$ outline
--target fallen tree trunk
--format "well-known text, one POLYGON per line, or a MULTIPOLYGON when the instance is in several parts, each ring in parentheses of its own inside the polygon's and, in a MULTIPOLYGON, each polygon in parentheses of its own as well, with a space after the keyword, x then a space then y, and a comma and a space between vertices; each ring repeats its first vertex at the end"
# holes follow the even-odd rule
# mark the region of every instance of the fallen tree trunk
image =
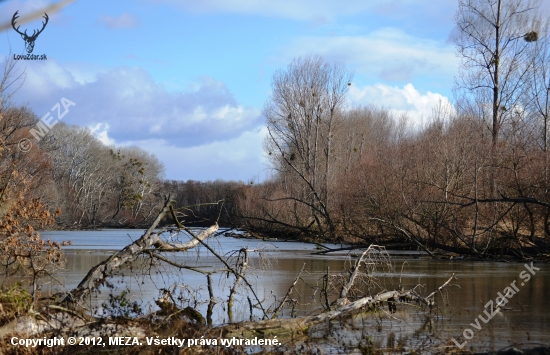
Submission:
POLYGON ((151 251, 152 247, 156 251, 183 251, 194 247, 214 233, 218 230, 218 225, 216 224, 204 230, 191 240, 185 243, 175 244, 167 243, 160 238, 161 234, 167 230, 163 229, 155 233, 154 231, 160 222, 169 211, 173 202, 170 198, 167 198, 163 208, 155 220, 145 233, 140 238, 113 255, 106 260, 92 268, 76 288, 69 292, 60 303, 66 306, 74 306, 78 305, 82 306, 83 299, 96 289, 117 269, 122 265, 133 260, 142 253, 151 251))
POLYGON ((227 325, 219 328, 230 333, 243 330, 250 331, 260 331, 268 329, 279 329, 289 331, 305 331, 311 326, 344 316, 351 314, 362 309, 378 305, 384 302, 393 302, 398 300, 405 301, 417 301, 422 303, 431 308, 434 304, 434 297, 438 291, 440 291, 449 284, 454 277, 454 273, 443 285, 426 297, 419 296, 413 289, 406 291, 398 291, 400 290, 382 292, 374 296, 365 297, 333 310, 316 315, 309 316, 298 318, 275 319, 247 322, 227 325))
POLYGON ((348 281, 342 288, 340 292, 339 298, 337 301, 338 306, 343 306, 349 303, 347 296, 354 284, 356 279, 360 273, 361 265, 366 263, 365 258, 368 258, 370 253, 374 251, 375 252, 381 253, 381 250, 386 250, 379 246, 371 244, 362 254, 355 264, 351 271, 352 272, 348 281))

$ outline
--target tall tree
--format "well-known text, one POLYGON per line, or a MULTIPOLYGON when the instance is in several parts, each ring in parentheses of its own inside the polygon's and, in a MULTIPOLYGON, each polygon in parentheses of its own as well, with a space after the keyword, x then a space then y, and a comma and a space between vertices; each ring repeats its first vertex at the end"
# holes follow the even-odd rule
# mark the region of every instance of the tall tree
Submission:
POLYGON ((537 28, 540 23, 537 18, 537 10, 540 5, 540 0, 460 0, 456 18, 459 34, 456 39, 456 43, 459 55, 462 59, 460 71, 457 81, 457 90, 471 99, 479 113, 489 124, 492 137, 493 156, 496 152, 501 128, 506 119, 511 116, 516 108, 525 104, 522 99, 529 80, 528 75, 534 43, 538 38, 537 28))
MULTIPOLYGON (((540 186, 539 196, 542 200, 549 201, 549 167, 550 159, 549 144, 550 104, 550 21, 543 20, 540 27, 540 32, 537 32, 537 40, 534 54, 532 58, 531 84, 529 94, 532 99, 532 110, 537 131, 536 140, 540 142, 540 147, 544 155, 542 182, 537 185, 540 186), (538 134, 540 128, 542 128, 542 134, 538 134)), ((550 209, 547 210, 544 218, 545 232, 550 235, 550 209)))
POLYGON ((265 147, 275 170, 285 182, 286 196, 280 197, 294 203, 296 225, 307 229, 315 225, 317 234, 334 236, 334 225, 330 215, 331 194, 330 189, 330 180, 334 173, 332 166, 333 156, 333 143, 335 132, 335 123, 344 102, 344 97, 351 82, 352 75, 340 64, 329 64, 320 57, 297 58, 285 69, 275 73, 272 80, 272 96, 265 106, 264 112, 267 122, 269 134, 265 143, 265 147), (297 210, 309 210, 308 216, 297 210))
POLYGON ((542 121, 542 134, 540 138, 542 140, 541 147, 544 152, 548 152, 549 144, 548 139, 548 135, 550 112, 550 37, 548 36, 550 28, 550 22, 547 20, 541 23, 539 31, 531 34, 537 40, 534 46, 534 52, 532 58, 531 67, 530 88, 529 95, 532 99, 532 110, 537 117, 542 121))

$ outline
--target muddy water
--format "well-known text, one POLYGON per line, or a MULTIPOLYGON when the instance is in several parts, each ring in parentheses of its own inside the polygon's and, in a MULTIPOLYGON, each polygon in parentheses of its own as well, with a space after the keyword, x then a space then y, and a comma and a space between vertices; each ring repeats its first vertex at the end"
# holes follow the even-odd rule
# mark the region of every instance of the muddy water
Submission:
MULTIPOLYGON (((389 290, 396 289, 401 283, 403 287, 410 288, 420 284, 417 292, 425 294, 433 291, 455 273, 457 279, 437 297, 438 306, 428 318, 413 305, 400 305, 396 314, 387 313, 387 308, 374 315, 353 317, 330 328, 322 327, 313 330, 313 335, 326 345, 325 353, 351 352, 359 346, 367 347, 371 344, 386 348, 405 346, 419 347, 436 343, 455 347, 454 339, 465 348, 478 351, 497 350, 513 344, 524 346, 550 345, 550 266, 546 264, 534 264, 537 270, 521 263, 473 262, 462 260, 433 260, 415 256, 394 255, 392 259, 393 269, 380 268, 373 275, 380 288, 389 290), (484 312, 486 303, 506 293, 506 286, 510 297, 502 310, 489 320, 484 312)), ((221 255, 232 258, 231 251, 245 247, 251 250, 247 275, 257 291, 258 298, 267 300, 266 304, 284 295, 302 268, 302 278, 291 295, 297 304, 285 309, 283 316, 310 314, 321 308, 320 287, 328 266, 331 273, 346 272, 355 258, 344 254, 321 256, 311 254, 316 252, 315 246, 292 242, 262 242, 255 240, 220 237, 208 241, 210 245, 221 255)), ((151 300, 159 295, 159 289, 172 287, 177 301, 182 306, 192 305, 205 314, 207 295, 205 275, 187 270, 181 271, 144 260, 132 269, 123 269, 119 275, 111 280, 111 287, 106 287, 91 301, 100 313, 108 309, 102 306, 109 298, 109 293, 118 294, 125 289, 131 289, 131 299, 140 303, 145 312, 156 309, 151 300), (135 276, 138 270, 146 276, 135 276)), ((59 280, 69 289, 77 285, 89 269, 110 255, 110 251, 119 249, 140 236, 143 230, 104 230, 72 232, 43 232, 42 237, 57 240, 72 240, 74 245, 66 249, 67 262, 66 270, 59 274, 59 280)), ((169 256, 176 262, 190 266, 200 266, 205 270, 223 269, 222 265, 203 246, 179 256, 169 256)), ((219 303, 214 309, 214 323, 220 324, 228 322, 226 310, 221 306, 226 299, 234 280, 221 273, 214 283, 214 291, 219 303)), ((248 297, 255 303, 252 294, 241 286, 234 311, 236 320, 248 320, 250 316, 248 297)), ((61 290, 59 286, 49 284, 43 291, 61 290)), ((253 318, 260 318, 261 312, 255 308, 253 318)))

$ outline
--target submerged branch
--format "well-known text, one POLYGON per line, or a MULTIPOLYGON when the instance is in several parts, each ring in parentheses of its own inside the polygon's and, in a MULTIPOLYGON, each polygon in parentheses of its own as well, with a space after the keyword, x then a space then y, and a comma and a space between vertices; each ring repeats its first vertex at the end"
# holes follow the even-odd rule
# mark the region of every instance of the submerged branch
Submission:
POLYGON ((165 202, 164 206, 155 220, 145 233, 140 238, 116 253, 104 261, 92 268, 76 288, 75 288, 66 295, 61 304, 75 306, 82 303, 83 299, 96 289, 103 284, 108 277, 123 264, 133 261, 136 257, 145 252, 158 251, 182 251, 187 250, 196 246, 218 230, 218 225, 216 224, 196 235, 190 233, 193 237, 193 239, 185 243, 174 244, 163 241, 160 236, 165 230, 164 229, 154 232, 160 222, 168 212, 174 210, 171 208, 173 201, 168 197, 165 202))
POLYGON ((426 297, 423 297, 414 292, 414 288, 407 291, 398 291, 400 290, 382 292, 374 296, 367 296, 333 310, 316 315, 309 316, 298 318, 276 319, 264 320, 252 322, 246 322, 224 326, 220 328, 230 332, 242 330, 251 331, 257 331, 265 329, 274 329, 278 328, 293 331, 303 331, 312 326, 346 315, 351 314, 364 308, 370 308, 384 302, 395 300, 408 301, 417 301, 422 303, 431 307, 435 304, 434 298, 435 294, 447 286, 454 277, 454 273, 443 285, 426 297))

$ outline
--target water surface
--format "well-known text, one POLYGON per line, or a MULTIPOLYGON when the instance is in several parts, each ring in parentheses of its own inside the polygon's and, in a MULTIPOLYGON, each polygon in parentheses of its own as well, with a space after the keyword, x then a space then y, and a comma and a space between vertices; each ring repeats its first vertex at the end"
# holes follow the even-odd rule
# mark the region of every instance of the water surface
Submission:
MULTIPOLYGON (((396 255, 392 257, 393 269, 380 268, 372 275, 380 287, 387 290, 397 289, 400 284, 406 289, 422 284, 418 291, 425 294, 433 291, 455 273, 457 279, 437 297, 438 305, 429 319, 413 305, 399 305, 397 313, 392 315, 386 311, 351 319, 340 328, 327 335, 325 326, 312 333, 327 344, 326 351, 336 353, 370 342, 382 347, 402 345, 417 347, 424 342, 442 342, 454 347, 450 339, 454 338, 460 343, 464 342, 463 329, 470 328, 474 334, 465 346, 479 351, 496 350, 512 344, 534 345, 541 344, 550 345, 550 269, 547 264, 534 264, 539 268, 527 283, 519 277, 521 272, 528 272, 523 263, 486 262, 459 260, 434 260, 396 255), (480 331, 475 328, 478 315, 488 318, 483 313, 486 302, 497 298, 515 279, 518 290, 505 305, 507 309, 499 313, 486 324, 478 320, 480 331)), ((217 253, 233 259, 231 252, 244 248, 250 250, 248 278, 255 288, 259 298, 269 304, 284 295, 303 267, 302 278, 291 295, 297 302, 294 309, 287 308, 282 316, 289 316, 291 312, 298 316, 310 314, 321 309, 320 287, 328 266, 331 273, 346 274, 356 257, 342 252, 335 255, 314 255, 318 250, 311 244, 279 241, 273 242, 218 236, 207 241, 217 253)), ((179 270, 143 259, 131 268, 123 268, 118 276, 110 279, 111 287, 103 287, 100 293, 94 296, 93 302, 97 307, 109 299, 109 293, 117 294, 127 288, 131 290, 131 297, 142 304, 144 311, 156 309, 151 300, 159 296, 159 290, 172 288, 182 306, 191 305, 205 314, 208 297, 205 275, 187 270, 179 270)), ((60 280, 68 290, 76 286, 89 269, 109 256, 112 250, 120 249, 141 236, 144 230, 104 230, 100 231, 59 231, 43 232, 42 237, 54 240, 72 240, 73 245, 66 248, 67 269, 58 275, 60 280)), ((225 267, 202 246, 193 250, 168 256, 175 262, 190 266, 200 266, 207 271, 225 267)), ((214 323, 221 324, 228 321, 226 310, 221 306, 227 298, 234 279, 223 272, 215 278, 214 291, 219 302, 214 311, 214 323)), ((235 320, 248 320, 250 316, 248 298, 254 299, 251 293, 241 286, 235 309, 235 320)), ((252 317, 259 318, 262 313, 256 308, 252 317)), ((49 288, 62 289, 50 283, 49 288)))

